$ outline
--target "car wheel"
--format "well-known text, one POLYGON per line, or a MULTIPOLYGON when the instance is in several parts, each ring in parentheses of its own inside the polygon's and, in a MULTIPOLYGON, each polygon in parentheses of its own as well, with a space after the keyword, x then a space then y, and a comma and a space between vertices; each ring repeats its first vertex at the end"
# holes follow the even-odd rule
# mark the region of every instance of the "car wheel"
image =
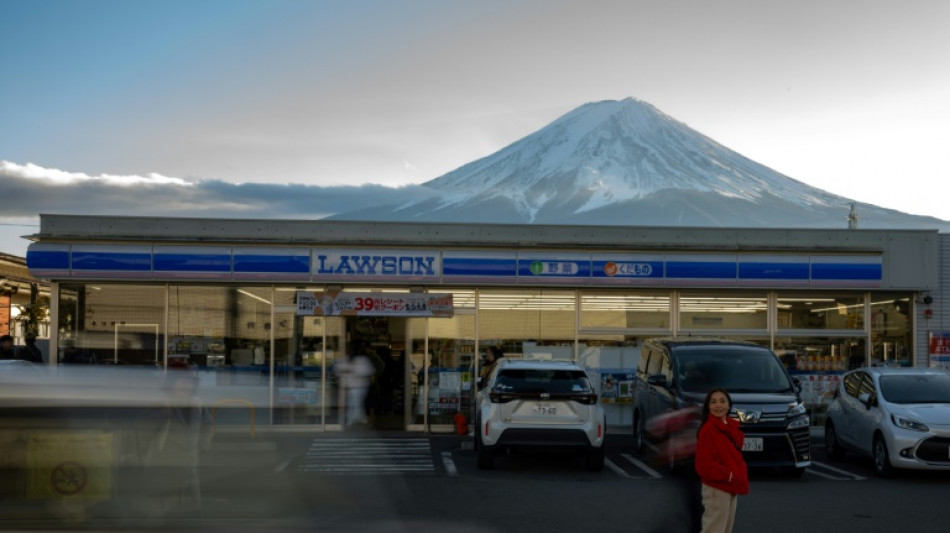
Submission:
POLYGON ((587 470, 597 472, 602 471, 605 463, 605 446, 603 443, 600 447, 590 450, 586 458, 586 466, 587 470))
POLYGON ((836 431, 833 423, 829 419, 826 423, 825 427, 824 440, 826 452, 831 459, 839 461, 844 459, 845 454, 838 441, 836 431))
POLYGON ((873 458, 875 473, 880 477, 884 478, 893 476, 894 472, 894 468, 891 464, 886 443, 881 435, 877 435, 874 440, 873 447, 873 458))
POLYGON ((642 454, 644 447, 644 439, 643 422, 639 412, 635 412, 633 416, 633 452, 638 455, 642 454))

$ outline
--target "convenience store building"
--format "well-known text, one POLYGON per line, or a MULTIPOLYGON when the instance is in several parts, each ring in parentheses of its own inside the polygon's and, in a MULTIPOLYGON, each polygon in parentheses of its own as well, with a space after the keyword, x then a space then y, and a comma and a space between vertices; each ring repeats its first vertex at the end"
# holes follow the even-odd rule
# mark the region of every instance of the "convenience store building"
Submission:
POLYGON ((842 371, 866 364, 927 366, 929 341, 939 297, 942 236, 935 230, 744 229, 207 219, 44 215, 26 257, 31 275, 51 282, 51 324, 59 324, 59 333, 50 336, 50 353, 80 352, 98 364, 162 367, 183 360, 198 370, 205 394, 251 405, 256 428, 339 430, 342 403, 333 366, 354 339, 370 344, 378 370, 369 401, 376 427, 415 431, 451 431, 454 415, 470 409, 481 352, 489 345, 501 346, 506 357, 577 359, 591 369, 611 426, 630 424, 628 385, 644 338, 664 336, 709 336, 745 339, 770 346, 802 384, 804 398, 819 418, 842 371))

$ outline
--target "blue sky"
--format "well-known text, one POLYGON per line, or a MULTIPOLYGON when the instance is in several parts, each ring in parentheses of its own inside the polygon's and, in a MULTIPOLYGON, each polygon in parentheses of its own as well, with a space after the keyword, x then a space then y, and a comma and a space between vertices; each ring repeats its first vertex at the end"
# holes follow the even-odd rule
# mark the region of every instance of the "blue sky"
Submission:
POLYGON ((34 232, 38 212, 109 212, 135 214, 149 204, 155 214, 241 212, 241 198, 272 199, 271 212, 286 216, 323 216, 334 207, 359 202, 360 194, 412 194, 413 187, 506 146, 585 102, 637 97, 723 144, 786 175, 843 196, 912 213, 950 218, 935 187, 948 178, 950 121, 950 3, 938 0, 882 1, 657 0, 393 1, 216 0, 0 0, 0 163, 0 192, 9 206, 0 213, 0 251, 23 253, 26 243, 8 236, 34 232), (308 208, 284 203, 310 197, 314 187, 328 187, 308 208), (175 180, 204 184, 187 196, 175 180), (149 183, 156 174, 173 180, 149 183))

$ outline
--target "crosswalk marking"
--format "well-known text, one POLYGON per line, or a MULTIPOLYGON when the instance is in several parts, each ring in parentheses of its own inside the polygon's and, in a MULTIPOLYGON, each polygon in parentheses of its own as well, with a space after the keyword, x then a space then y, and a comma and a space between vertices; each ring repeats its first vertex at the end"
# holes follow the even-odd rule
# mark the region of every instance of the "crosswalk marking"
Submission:
POLYGON ((367 438, 317 438, 312 441, 301 463, 297 468, 297 472, 311 472, 340 475, 380 475, 414 473, 423 473, 430 474, 435 472, 430 443, 428 439, 365 437, 367 438))

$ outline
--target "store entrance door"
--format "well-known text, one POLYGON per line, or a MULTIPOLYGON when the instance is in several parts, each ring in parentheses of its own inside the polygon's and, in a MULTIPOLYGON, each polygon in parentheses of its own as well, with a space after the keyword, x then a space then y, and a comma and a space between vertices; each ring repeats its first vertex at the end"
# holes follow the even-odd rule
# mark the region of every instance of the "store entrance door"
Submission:
POLYGON ((410 373, 410 359, 407 355, 407 347, 411 345, 413 321, 424 320, 402 317, 346 317, 347 350, 354 344, 364 346, 376 369, 365 403, 369 423, 374 430, 405 430, 409 422, 410 404, 406 397, 410 373))

